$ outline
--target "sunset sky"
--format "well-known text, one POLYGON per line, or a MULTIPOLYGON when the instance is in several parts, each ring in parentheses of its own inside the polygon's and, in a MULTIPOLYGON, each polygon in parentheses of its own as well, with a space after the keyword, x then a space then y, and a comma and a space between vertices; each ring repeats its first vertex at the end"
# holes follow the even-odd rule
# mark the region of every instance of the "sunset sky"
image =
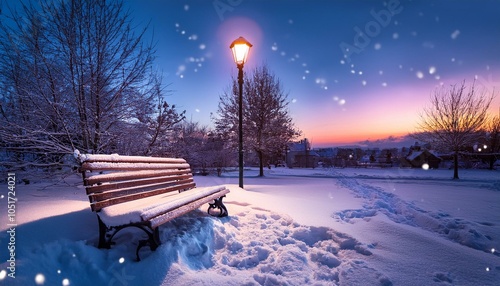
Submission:
POLYGON ((355 1, 351 0, 335 1, 222 0, 183 1, 142 0, 125 2, 138 26, 150 25, 148 39, 152 36, 157 45, 157 67, 165 76, 164 81, 173 91, 167 100, 176 105, 178 109, 187 111, 187 119, 211 126, 210 114, 216 112, 219 96, 230 84, 237 71, 228 45, 239 36, 243 36, 253 44, 244 72, 249 72, 256 66, 267 64, 280 80, 289 98, 289 110, 295 124, 316 147, 336 145, 403 135, 415 130, 419 112, 429 103, 429 96, 440 85, 448 86, 464 81, 481 86, 490 94, 496 86, 497 94, 492 106, 492 112, 499 113, 500 102, 500 1, 450 1, 355 1))

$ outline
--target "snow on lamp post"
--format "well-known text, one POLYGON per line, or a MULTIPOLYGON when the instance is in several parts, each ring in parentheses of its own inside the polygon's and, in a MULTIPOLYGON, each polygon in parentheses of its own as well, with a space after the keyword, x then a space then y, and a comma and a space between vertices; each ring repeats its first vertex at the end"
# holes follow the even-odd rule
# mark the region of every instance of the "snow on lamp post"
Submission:
POLYGON ((243 119, 242 110, 242 101, 243 79, 243 67, 247 60, 249 50, 253 46, 245 38, 239 37, 231 43, 230 48, 232 51, 234 59, 238 69, 239 98, 238 104, 239 130, 239 187, 243 189, 243 138, 242 123, 243 119))

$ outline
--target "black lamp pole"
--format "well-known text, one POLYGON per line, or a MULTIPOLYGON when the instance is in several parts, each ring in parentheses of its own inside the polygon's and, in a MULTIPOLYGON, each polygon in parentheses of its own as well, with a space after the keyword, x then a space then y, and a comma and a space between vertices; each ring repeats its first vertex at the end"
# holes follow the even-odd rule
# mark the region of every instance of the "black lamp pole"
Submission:
POLYGON ((242 129, 243 121, 242 96, 243 84, 243 63, 237 65, 238 71, 239 96, 239 103, 238 101, 239 107, 238 113, 239 115, 239 127, 238 125, 239 131, 239 187, 243 189, 243 127, 242 129))

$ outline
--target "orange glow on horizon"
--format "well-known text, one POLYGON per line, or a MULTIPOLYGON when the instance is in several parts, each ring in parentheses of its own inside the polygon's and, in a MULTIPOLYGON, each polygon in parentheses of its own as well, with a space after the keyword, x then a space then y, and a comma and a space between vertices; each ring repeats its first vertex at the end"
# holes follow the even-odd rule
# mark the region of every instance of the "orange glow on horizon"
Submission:
POLYGON ((353 134, 355 133, 347 134, 304 134, 306 138, 310 139, 314 147, 323 147, 343 145, 347 145, 356 144, 367 140, 372 141, 387 139, 388 137, 397 138, 405 136, 409 134, 408 132, 394 132, 390 133, 382 132, 374 132, 369 134, 353 134))

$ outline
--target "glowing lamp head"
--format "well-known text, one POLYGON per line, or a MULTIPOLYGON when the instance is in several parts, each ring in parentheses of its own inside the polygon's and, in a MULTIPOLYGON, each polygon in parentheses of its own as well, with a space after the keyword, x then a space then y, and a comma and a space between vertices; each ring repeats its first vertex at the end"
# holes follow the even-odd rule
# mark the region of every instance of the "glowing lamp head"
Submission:
POLYGON ((242 64, 246 63, 249 51, 252 46, 245 38, 241 37, 238 38, 231 43, 230 48, 232 51, 235 63, 238 65, 242 65, 242 64))

